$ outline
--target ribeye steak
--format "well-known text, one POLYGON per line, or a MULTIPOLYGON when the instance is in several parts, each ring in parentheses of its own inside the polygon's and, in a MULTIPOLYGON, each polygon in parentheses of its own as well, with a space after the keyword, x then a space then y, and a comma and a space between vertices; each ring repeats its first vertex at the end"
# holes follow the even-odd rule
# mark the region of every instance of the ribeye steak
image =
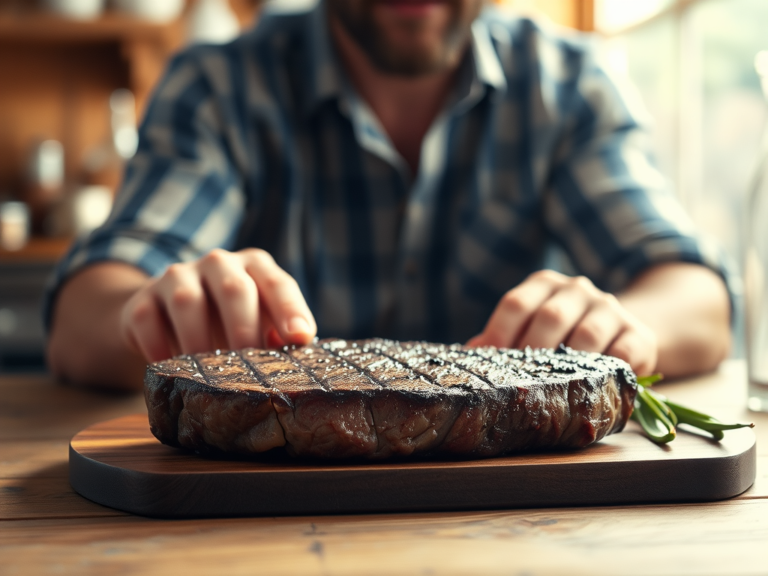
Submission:
POLYGON ((291 455, 321 458, 363 458, 372 459, 424 455, 487 457, 534 449, 585 446, 623 428, 631 412, 636 391, 636 379, 628 364, 615 358, 565 349, 497 349, 375 339, 356 341, 329 339, 306 345, 273 350, 248 349, 182 356, 150 365, 146 372, 145 393, 152 433, 164 443, 206 453, 255 454, 283 446, 291 455))

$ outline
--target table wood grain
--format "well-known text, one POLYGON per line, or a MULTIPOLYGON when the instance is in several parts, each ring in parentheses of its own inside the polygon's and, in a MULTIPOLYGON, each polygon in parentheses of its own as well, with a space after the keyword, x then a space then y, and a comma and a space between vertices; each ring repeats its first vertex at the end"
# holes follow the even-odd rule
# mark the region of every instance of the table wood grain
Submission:
POLYGON ((134 516, 94 504, 75 494, 68 484, 67 447, 72 435, 90 424, 144 410, 141 396, 109 396, 66 388, 45 377, 0 377, 0 574, 235 574, 506 574, 767 574, 768 566, 768 415, 749 413, 745 407, 745 373, 742 361, 726 361, 715 374, 663 385, 658 388, 673 399, 714 413, 723 419, 751 420, 757 424, 757 479, 753 487, 734 499, 717 503, 506 510, 470 512, 391 514, 166 521, 134 516))

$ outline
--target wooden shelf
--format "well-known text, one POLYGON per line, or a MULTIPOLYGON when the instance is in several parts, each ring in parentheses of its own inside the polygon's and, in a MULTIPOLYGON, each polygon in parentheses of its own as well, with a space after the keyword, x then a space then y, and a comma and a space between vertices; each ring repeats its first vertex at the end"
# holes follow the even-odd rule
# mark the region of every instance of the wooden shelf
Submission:
POLYGON ((176 45, 180 44, 182 33, 180 20, 163 25, 144 21, 121 14, 108 12, 96 19, 84 21, 69 19, 40 11, 10 12, 0 12, 0 39, 4 41, 44 43, 69 42, 82 43, 112 41, 121 41, 131 39, 148 39, 163 41, 176 45))
MULTIPOLYGON (((166 24, 160 24, 149 22, 119 13, 107 12, 95 20, 74 20, 37 10, 31 11, 0 11, 0 47, 4 47, 9 54, 14 53, 23 57, 26 50, 31 50, 79 47, 85 48, 95 44, 116 46, 128 66, 129 77, 127 86, 134 91, 137 100, 137 109, 141 111, 152 88, 160 76, 167 60, 184 42, 183 19, 178 19, 166 24)), ((69 63, 74 66, 79 65, 72 57, 69 63)))
MULTIPOLYGON (((155 23, 137 18, 118 12, 107 11, 97 18, 90 20, 75 20, 37 9, 3 9, 0 2, 0 41, 22 41, 38 43, 72 42, 77 43, 100 42, 114 40, 139 39, 162 40, 175 49, 182 44, 184 36, 183 24, 184 16, 167 23, 155 23)), ((230 5, 244 29, 251 26, 256 18, 261 4, 261 0, 229 0, 230 5)))
MULTIPOLYGON (((30 150, 35 142, 45 139, 59 140, 64 145, 67 183, 77 183, 83 180, 83 162, 88 153, 110 135, 108 100, 116 88, 129 88, 136 97, 137 115, 141 115, 151 92, 171 56, 184 43, 184 26, 182 18, 167 24, 156 24, 111 11, 92 21, 76 21, 38 10, 12 10, 0 8, 0 77, 14 79, 0 90, 0 190, 23 199, 24 173, 30 150)), ((18 257, 5 254, 4 259, 18 257)))
POLYGON ((0 248, 0 264, 37 263, 52 263, 61 259, 69 248, 73 240, 70 238, 47 238, 35 237, 22 249, 15 251, 8 251, 0 248))
MULTIPOLYGON (((84 166, 86 156, 110 136, 108 99, 116 88, 129 88, 136 98, 137 116, 142 117, 146 104, 170 57, 185 44, 185 12, 177 20, 163 24, 154 23, 109 10, 96 19, 83 21, 70 19, 36 8, 37 3, 26 0, 0 0, 0 78, 6 79, 0 90, 0 193, 24 200, 25 172, 32 146, 44 139, 59 140, 65 147, 65 176, 67 185, 74 185, 87 181, 84 166)), ((50 262, 60 259, 71 240, 35 238, 23 249, 16 252, 0 251, 0 262, 50 262)), ((251 26, 258 13, 260 0, 228 0, 244 28, 251 26)), ((186 11, 195 5, 189 1, 186 11)))

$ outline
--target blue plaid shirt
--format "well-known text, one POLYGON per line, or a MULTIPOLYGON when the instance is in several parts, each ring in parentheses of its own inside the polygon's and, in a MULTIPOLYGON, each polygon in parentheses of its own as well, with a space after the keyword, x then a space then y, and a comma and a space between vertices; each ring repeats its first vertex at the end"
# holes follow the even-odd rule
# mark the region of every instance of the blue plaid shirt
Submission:
POLYGON ((320 335, 356 338, 376 336, 446 342, 463 341, 480 332, 502 295, 543 265, 549 244, 561 246, 578 270, 603 290, 617 292, 639 273, 657 262, 680 261, 702 263, 725 275, 719 250, 697 236, 650 159, 642 112, 595 59, 584 36, 564 37, 533 21, 488 11, 473 24, 471 44, 450 98, 424 138, 417 176, 413 176, 369 107, 355 92, 335 56, 322 3, 310 12, 264 16, 256 28, 228 45, 193 47, 175 58, 158 88, 141 127, 139 151, 129 165, 111 217, 103 227, 77 243, 59 266, 49 302, 64 279, 86 265, 105 260, 124 261, 157 276, 171 263, 195 259, 216 247, 234 250, 250 246, 265 248, 298 282, 317 321, 320 335))

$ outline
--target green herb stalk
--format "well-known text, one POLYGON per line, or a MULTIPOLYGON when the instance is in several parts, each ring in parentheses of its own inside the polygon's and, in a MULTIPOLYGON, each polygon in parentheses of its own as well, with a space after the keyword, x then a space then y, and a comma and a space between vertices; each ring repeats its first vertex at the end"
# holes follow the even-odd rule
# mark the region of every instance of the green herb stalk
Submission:
POLYGON ((753 423, 745 424, 737 423, 731 424, 723 423, 711 416, 686 407, 671 401, 662 395, 650 390, 650 386, 662 378, 659 374, 637 378, 638 389, 631 418, 639 423, 648 437, 655 442, 665 444, 675 439, 677 431, 675 427, 679 424, 685 424, 705 431, 712 435, 715 440, 721 440, 724 436, 723 431, 747 427, 754 427, 753 423))

